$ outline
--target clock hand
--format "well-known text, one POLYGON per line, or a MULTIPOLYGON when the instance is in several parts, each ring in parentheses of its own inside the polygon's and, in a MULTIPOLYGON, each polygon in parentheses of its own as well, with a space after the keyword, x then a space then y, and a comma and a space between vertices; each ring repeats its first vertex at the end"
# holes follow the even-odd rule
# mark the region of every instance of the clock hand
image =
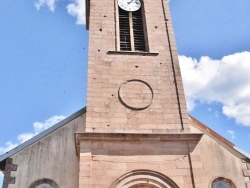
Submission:
POLYGON ((134 1, 132 0, 126 4, 128 4, 128 5, 134 1))

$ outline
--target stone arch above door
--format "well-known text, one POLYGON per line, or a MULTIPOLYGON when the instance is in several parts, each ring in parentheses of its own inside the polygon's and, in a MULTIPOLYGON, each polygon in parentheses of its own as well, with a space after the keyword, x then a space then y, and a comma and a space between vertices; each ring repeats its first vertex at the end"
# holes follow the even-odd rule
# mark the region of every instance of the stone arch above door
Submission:
POLYGON ((171 179, 160 173, 152 171, 146 170, 135 170, 137 171, 132 171, 124 175, 119 178, 112 184, 111 188, 179 188, 171 179))

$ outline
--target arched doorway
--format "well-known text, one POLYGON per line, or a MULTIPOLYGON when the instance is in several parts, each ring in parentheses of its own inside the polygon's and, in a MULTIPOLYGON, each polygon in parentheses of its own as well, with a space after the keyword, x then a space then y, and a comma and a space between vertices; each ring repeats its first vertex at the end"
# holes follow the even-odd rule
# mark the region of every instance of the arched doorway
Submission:
POLYGON ((160 173, 152 171, 146 170, 135 170, 137 171, 132 171, 124 175, 119 178, 112 184, 111 188, 179 188, 171 179, 160 173))

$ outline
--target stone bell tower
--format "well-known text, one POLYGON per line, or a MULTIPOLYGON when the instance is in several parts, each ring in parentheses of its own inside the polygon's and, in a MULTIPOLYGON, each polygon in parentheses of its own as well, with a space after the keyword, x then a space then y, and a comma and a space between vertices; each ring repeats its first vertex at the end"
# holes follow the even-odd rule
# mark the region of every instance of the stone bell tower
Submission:
POLYGON ((193 181, 191 172, 179 172, 178 178, 174 178, 177 164, 176 159, 181 160, 184 165, 190 165, 187 157, 189 150, 193 145, 189 143, 199 139, 197 135, 191 134, 189 125, 181 77, 170 14, 167 0, 86 0, 87 12, 87 28, 89 32, 88 84, 87 93, 87 108, 85 132, 76 134, 77 150, 80 157, 80 165, 79 184, 80 188, 93 187, 129 187, 133 188, 142 187, 179 187, 175 184, 190 187, 193 181))
MULTIPOLYGON (((88 74, 87 105, 87 119, 86 132, 154 133, 183 132, 188 132, 189 128, 186 121, 187 115, 182 83, 181 78, 169 9, 166 0, 158 0, 154 1, 148 0, 141 1, 141 6, 139 10, 133 12, 124 10, 119 7, 117 0, 102 0, 104 1, 90 0, 88 4, 89 51, 88 74)), ((131 0, 119 0, 123 1, 128 4, 131 0)))
POLYGON ((82 109, 24 143, 0 156, 0 170, 5 172, 3 188, 78 188, 219 188, 223 187, 232 188, 250 188, 250 157, 238 150, 236 146, 194 118, 187 114, 182 82, 168 4, 168 0, 86 0, 87 24, 89 31, 89 47, 87 107, 82 109))

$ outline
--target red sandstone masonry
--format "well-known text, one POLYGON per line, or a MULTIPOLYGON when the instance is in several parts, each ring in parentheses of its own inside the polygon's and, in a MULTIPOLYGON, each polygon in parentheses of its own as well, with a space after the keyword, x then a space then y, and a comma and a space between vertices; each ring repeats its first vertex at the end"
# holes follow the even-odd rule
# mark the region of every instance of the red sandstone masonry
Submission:
MULTIPOLYGON (((114 1, 106 0, 100 1, 90 1, 89 50, 88 91, 87 96, 87 114, 86 131, 95 132, 131 132, 132 129, 135 132, 175 132, 179 132, 181 128, 181 124, 174 81, 171 59, 163 11, 165 10, 166 16, 169 21, 167 22, 170 39, 175 70, 182 115, 184 124, 187 132, 189 129, 187 119, 186 107, 177 56, 172 26, 171 27, 170 16, 167 6, 163 9, 161 0, 149 1, 151 0, 145 0, 144 3, 149 46, 150 52, 155 52, 160 54, 157 56, 119 55, 107 54, 107 51, 116 51, 115 30, 115 24, 114 1), (152 88, 154 92, 154 97, 151 105, 146 109, 139 111, 134 111, 123 106, 118 99, 118 90, 122 83, 131 79, 139 79, 148 83, 152 88), (173 118, 164 118, 164 115, 170 113, 173 118), (122 116, 117 114, 124 114, 122 116)), ((128 94, 127 98, 131 101, 140 102, 140 100, 133 98, 137 95, 128 94)))
MULTIPOLYGON (((190 171, 190 165, 188 157, 189 152, 188 146, 186 141, 162 141, 158 142, 142 140, 140 141, 100 141, 86 141, 81 142, 80 151, 81 152, 80 161, 81 170, 80 175, 80 188, 89 187, 109 187, 116 179, 129 172, 140 169, 145 169, 159 172, 166 175, 175 182, 177 183, 180 188, 192 188, 192 181, 190 171), (89 178, 88 174, 92 175, 92 182, 89 178)), ((197 171, 197 184, 202 183, 202 176, 198 175, 203 173, 200 168, 201 167, 200 158, 194 157, 193 162, 196 173, 197 171)), ((193 146, 192 151, 195 148, 197 154, 199 148, 193 146)), ((192 147, 191 142, 189 147, 192 147)), ((193 145, 195 145, 194 141, 193 145)))
MULTIPOLYGON (((108 51, 116 51, 116 29, 114 6, 115 1, 105 0, 101 1, 90 1, 89 40, 88 87, 87 98, 87 105, 86 132, 135 133, 179 133, 182 127, 181 123, 180 111, 182 118, 183 124, 185 128, 185 132, 189 132, 188 117, 186 110, 185 100, 176 50, 169 10, 167 6, 162 7, 162 0, 144 0, 145 14, 148 38, 149 52, 159 54, 156 56, 151 56, 107 54, 108 51), (121 86, 127 81, 132 79, 141 80, 149 85, 153 91, 153 99, 150 106, 142 110, 134 110, 125 106, 120 102, 118 91, 121 86), (178 105, 177 92, 179 96, 179 103, 178 105), (171 47, 172 55, 170 52, 171 47)), ((150 135, 151 141, 148 141, 148 136, 142 137, 140 141, 134 141, 130 140, 122 141, 113 141, 110 134, 106 141, 90 140, 80 141, 80 177, 79 179, 81 188, 89 187, 93 188, 108 187, 118 178, 125 174, 134 170, 143 169, 151 170, 164 174, 177 183, 180 188, 192 188, 192 181, 189 157, 190 148, 188 148, 187 141, 159 141, 158 136, 150 135)), ((151 91, 146 87, 138 84, 124 89, 123 97, 126 97, 126 102, 138 105, 142 102, 149 101, 151 91), (139 97, 141 96, 147 97, 144 99, 139 97)), ((200 158, 194 153, 194 164, 195 168, 200 168, 200 158)), ((194 149, 190 143, 191 150, 194 149)), ((167 0, 163 2, 167 5, 167 0)))

